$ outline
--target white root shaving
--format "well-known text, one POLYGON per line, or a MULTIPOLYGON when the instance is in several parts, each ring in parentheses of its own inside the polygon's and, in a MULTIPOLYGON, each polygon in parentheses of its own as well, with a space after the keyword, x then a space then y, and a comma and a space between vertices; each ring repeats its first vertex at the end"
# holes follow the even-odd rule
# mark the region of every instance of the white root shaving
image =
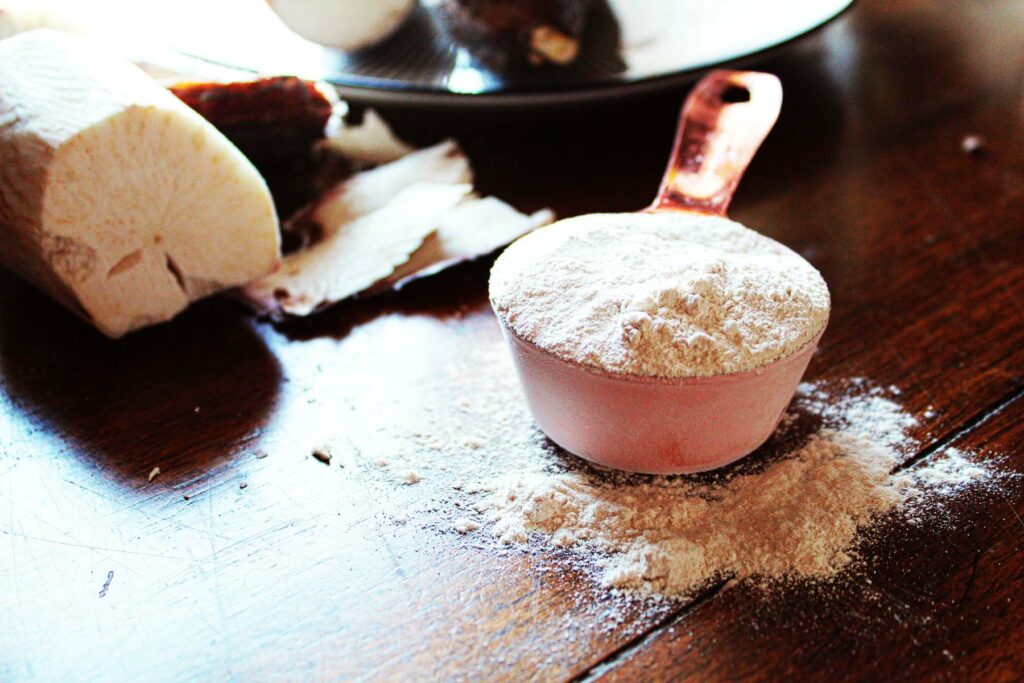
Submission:
MULTIPOLYGON (((362 217, 384 207, 403 190, 415 183, 448 184, 473 184, 473 175, 468 160, 454 141, 446 141, 437 145, 412 153, 398 160, 355 175, 341 182, 326 192, 313 205, 290 220, 289 224, 307 221, 317 224, 322 230, 323 237, 330 237, 349 221, 362 217)), ((293 228, 286 225, 286 231, 293 228)))
POLYGON ((405 262, 435 228, 441 215, 455 206, 471 190, 471 186, 463 184, 418 183, 400 191, 386 206, 338 225, 331 236, 307 249, 287 256, 280 270, 247 286, 244 291, 246 298, 271 315, 307 315, 327 305, 349 298, 389 275, 396 267, 405 262))
POLYGON ((410 257, 408 261, 397 268, 386 278, 376 284, 371 291, 380 291, 399 286, 412 279, 430 275, 452 265, 490 253, 524 235, 553 221, 554 215, 550 209, 544 209, 529 215, 520 212, 496 197, 477 198, 473 196, 442 216, 436 229, 410 257))
POLYGON ((360 124, 354 125, 345 123, 342 117, 348 108, 343 104, 336 107, 336 113, 328 123, 325 139, 320 142, 321 147, 338 154, 359 164, 374 165, 390 163, 413 153, 415 149, 397 137, 382 117, 374 109, 367 109, 360 124))

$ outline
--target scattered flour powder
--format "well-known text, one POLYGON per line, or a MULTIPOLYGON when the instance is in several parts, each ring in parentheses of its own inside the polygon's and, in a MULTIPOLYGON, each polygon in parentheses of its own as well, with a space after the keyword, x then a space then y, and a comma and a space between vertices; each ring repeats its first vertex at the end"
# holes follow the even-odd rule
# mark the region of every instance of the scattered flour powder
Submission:
MULTIPOLYGON (((776 580, 828 580, 857 565, 859 545, 878 520, 895 515, 906 524, 934 524, 953 495, 994 486, 1000 477, 990 463, 948 447, 905 469, 901 465, 916 452, 916 418, 901 408, 897 387, 878 387, 860 379, 802 384, 786 418, 774 437, 754 455, 719 472, 673 477, 627 474, 595 468, 555 447, 536 429, 523 399, 508 355, 496 333, 491 344, 471 349, 448 371, 450 381, 437 397, 448 396, 452 406, 440 400, 407 438, 386 431, 388 458, 396 468, 415 467, 423 479, 415 488, 418 509, 403 498, 394 515, 448 531, 472 544, 506 552, 558 550, 557 557, 594 576, 595 581, 612 591, 641 596, 687 596, 718 580, 734 578, 769 585, 776 580), (453 385, 461 391, 456 399, 450 399, 453 385)), ((381 485, 394 485, 394 480, 381 470, 381 485)))
MULTIPOLYGON (((505 543, 526 543, 532 534, 596 559, 603 585, 635 592, 671 595, 688 595, 719 579, 825 579, 837 574, 855 558, 853 549, 862 530, 888 512, 912 508, 929 491, 948 494, 968 484, 991 478, 991 470, 968 461, 956 450, 925 466, 894 473, 907 453, 906 430, 917 423, 878 388, 858 395, 830 396, 821 386, 804 384, 796 408, 821 418, 823 423, 800 444, 793 444, 779 459, 759 471, 740 473, 715 481, 692 477, 640 477, 584 469, 559 473, 540 470, 503 478, 496 487, 488 517, 495 533, 505 543)), ((785 428, 776 438, 786 440, 785 428)))
POLYGON ((490 280, 490 299, 495 309, 515 333, 564 359, 623 374, 666 377, 703 376, 754 369, 795 352, 816 337, 827 322, 830 304, 828 289, 819 272, 797 254, 773 240, 726 219, 694 214, 653 213, 649 214, 597 214, 568 219, 536 231, 512 245, 495 261, 490 280))

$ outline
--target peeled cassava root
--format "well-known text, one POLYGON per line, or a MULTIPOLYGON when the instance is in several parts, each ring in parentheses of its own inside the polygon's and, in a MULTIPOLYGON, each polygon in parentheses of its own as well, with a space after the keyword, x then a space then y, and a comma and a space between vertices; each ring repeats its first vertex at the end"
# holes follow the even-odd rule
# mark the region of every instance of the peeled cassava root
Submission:
POLYGON ((0 261, 112 337, 174 317, 193 300, 249 281, 274 269, 280 260, 280 241, 272 198, 263 179, 242 153, 208 122, 135 66, 109 56, 81 37, 46 29, 28 32, 0 42, 0 261))

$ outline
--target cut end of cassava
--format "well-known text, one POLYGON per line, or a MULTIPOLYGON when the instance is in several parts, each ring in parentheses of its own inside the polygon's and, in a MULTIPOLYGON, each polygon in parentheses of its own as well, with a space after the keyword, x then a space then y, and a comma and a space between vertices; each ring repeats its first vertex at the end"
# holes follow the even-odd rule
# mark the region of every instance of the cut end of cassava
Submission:
POLYGON ((71 138, 54 156, 42 213, 45 236, 44 257, 73 288, 81 307, 104 333, 116 337, 134 329, 170 319, 196 299, 248 281, 272 270, 278 261, 278 233, 272 204, 261 177, 229 144, 210 137, 206 122, 172 111, 141 107, 130 107, 71 138), (74 252, 79 258, 64 258, 74 252))
POLYGON ((0 132, 0 160, 8 168, 0 196, 8 206, 0 230, 1 260, 112 337, 172 318, 194 300, 249 281, 274 270, 280 258, 279 232, 272 200, 264 180, 248 160, 221 133, 167 91, 133 67, 101 53, 83 39, 46 30, 42 35, 25 34, 10 40, 24 43, 14 49, 0 42, 0 75, 18 74, 0 89, 0 115, 14 120, 0 132), (88 104, 69 114, 66 90, 88 94, 88 104))

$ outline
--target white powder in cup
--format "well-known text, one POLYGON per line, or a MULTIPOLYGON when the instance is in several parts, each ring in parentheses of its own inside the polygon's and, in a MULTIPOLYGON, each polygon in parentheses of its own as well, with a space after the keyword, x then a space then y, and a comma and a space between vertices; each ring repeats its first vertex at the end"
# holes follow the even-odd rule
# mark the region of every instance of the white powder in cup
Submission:
POLYGON ((830 302, 827 286, 816 269, 794 252, 771 239, 724 218, 681 212, 595 214, 569 219, 538 230, 514 243, 497 259, 490 276, 490 299, 495 310, 514 333, 563 359, 619 374, 673 378, 715 375, 755 369, 792 354, 811 342, 827 324, 830 302))

